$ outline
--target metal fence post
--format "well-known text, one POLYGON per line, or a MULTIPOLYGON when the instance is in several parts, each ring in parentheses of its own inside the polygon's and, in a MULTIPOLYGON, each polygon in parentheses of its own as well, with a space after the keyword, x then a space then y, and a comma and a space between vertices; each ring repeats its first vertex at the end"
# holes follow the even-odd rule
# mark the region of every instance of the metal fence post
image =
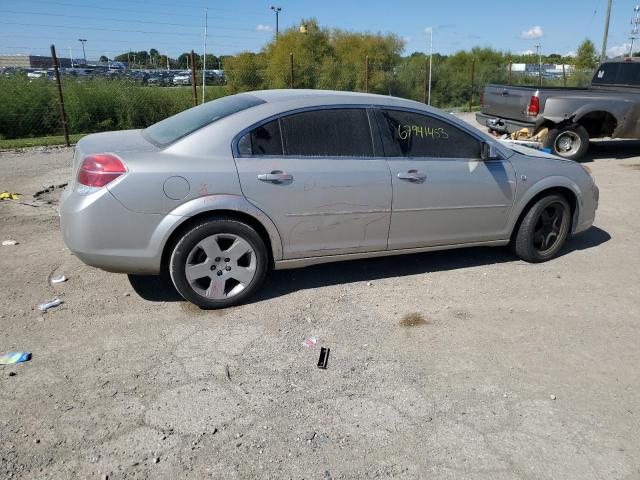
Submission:
POLYGON ((512 67, 513 65, 511 61, 509 64, 509 75, 508 84, 511 85, 512 83, 512 67))
POLYGON ((424 77, 423 86, 423 92, 422 99, 423 103, 428 104, 427 94, 428 90, 428 59, 426 56, 425 59, 424 77))
POLYGON ((565 64, 562 65, 563 75, 563 84, 565 88, 567 85, 567 81, 565 68, 565 64))
POLYGON ((471 70, 471 80, 470 89, 469 100, 468 111, 471 112, 473 103, 474 86, 475 64, 475 58, 472 59, 471 70))
POLYGON ((290 54, 290 83, 290 88, 293 89, 294 87, 294 56, 292 52, 290 54))
POLYGON ((197 87, 196 76, 194 52, 192 49, 190 53, 191 70, 192 82, 192 87, 193 105, 194 107, 198 105, 197 96, 197 87))
POLYGON ((539 62, 538 67, 538 86, 541 87, 542 85, 542 66, 541 62, 539 62))
POLYGON ((370 56, 366 55, 365 60, 365 68, 364 89, 365 93, 369 93, 369 57, 370 56))
POLYGON ((65 144, 68 148, 70 146, 66 113, 65 111, 63 95, 61 85, 60 75, 58 66, 58 62, 54 45, 52 43, 51 47, 51 53, 53 66, 55 74, 59 106, 60 117, 64 136, 65 144))

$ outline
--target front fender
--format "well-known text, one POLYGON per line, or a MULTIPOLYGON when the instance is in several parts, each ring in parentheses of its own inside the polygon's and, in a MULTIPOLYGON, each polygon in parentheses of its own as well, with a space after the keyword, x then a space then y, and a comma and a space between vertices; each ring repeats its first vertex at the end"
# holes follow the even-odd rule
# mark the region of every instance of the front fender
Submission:
POLYGON ((251 216, 264 227, 269 237, 272 248, 273 259, 277 261, 282 259, 282 242, 278 231, 272 220, 262 211, 250 203, 242 196, 227 194, 218 194, 199 197, 182 204, 166 215, 156 230, 152 240, 161 250, 173 232, 188 219, 201 213, 218 211, 223 210, 240 212, 251 216))
MULTIPOLYGON (((527 188, 518 199, 517 205, 512 211, 509 223, 509 232, 513 232, 517 222, 520 217, 525 210, 532 199, 542 192, 554 188, 565 188, 569 189, 575 194, 576 200, 576 206, 572 220, 572 234, 579 222, 579 216, 584 200, 582 193, 578 185, 574 181, 567 177, 561 176, 552 176, 540 180, 527 188)), ((525 181, 518 180, 518 189, 521 189, 525 181)))

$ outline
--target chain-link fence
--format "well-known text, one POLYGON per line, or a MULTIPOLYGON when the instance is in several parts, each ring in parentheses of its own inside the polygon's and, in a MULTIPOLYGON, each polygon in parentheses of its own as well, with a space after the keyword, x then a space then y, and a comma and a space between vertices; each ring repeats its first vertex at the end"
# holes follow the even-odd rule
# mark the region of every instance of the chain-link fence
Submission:
MULTIPOLYGON (((592 72, 565 68, 562 73, 515 71, 512 65, 484 64, 473 59, 456 63, 435 60, 430 73, 428 58, 422 55, 402 58, 396 65, 375 64, 366 58, 352 63, 338 63, 331 59, 319 64, 307 63, 291 55, 281 61, 264 62, 264 58, 256 55, 244 54, 229 60, 222 69, 205 76, 206 101, 237 92, 277 88, 308 88, 367 92, 402 97, 426 103, 430 91, 432 105, 443 108, 474 109, 479 105, 480 94, 487 83, 539 86, 587 86, 592 72)), ((86 68, 80 71, 60 70, 61 88, 67 119, 66 126, 70 135, 122 129, 143 128, 194 105, 193 71, 159 71, 144 70, 116 72, 86 68)), ((31 72, 16 70, 4 72, 0 77, 0 140, 63 135, 54 71, 31 72)), ((198 104, 202 101, 202 75, 196 74, 198 104)))

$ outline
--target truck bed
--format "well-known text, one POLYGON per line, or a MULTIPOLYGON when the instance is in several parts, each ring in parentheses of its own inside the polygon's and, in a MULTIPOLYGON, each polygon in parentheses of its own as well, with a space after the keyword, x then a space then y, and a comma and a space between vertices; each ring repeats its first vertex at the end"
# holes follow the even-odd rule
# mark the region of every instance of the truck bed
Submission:
POLYGON ((528 115, 527 111, 531 97, 536 95, 539 99, 540 111, 543 111, 545 100, 551 96, 556 96, 560 94, 564 96, 579 96, 589 92, 590 88, 546 87, 516 86, 489 84, 484 91, 484 99, 482 107, 482 113, 486 116, 503 119, 507 119, 525 124, 535 124, 536 118, 528 115))

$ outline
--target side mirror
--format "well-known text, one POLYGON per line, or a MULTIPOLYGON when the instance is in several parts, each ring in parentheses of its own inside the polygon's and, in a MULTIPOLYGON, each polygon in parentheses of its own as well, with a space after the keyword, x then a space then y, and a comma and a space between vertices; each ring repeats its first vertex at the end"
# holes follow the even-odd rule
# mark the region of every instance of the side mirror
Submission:
POLYGON ((499 159, 499 156, 495 147, 492 143, 486 142, 482 142, 481 147, 481 158, 483 161, 499 159))

